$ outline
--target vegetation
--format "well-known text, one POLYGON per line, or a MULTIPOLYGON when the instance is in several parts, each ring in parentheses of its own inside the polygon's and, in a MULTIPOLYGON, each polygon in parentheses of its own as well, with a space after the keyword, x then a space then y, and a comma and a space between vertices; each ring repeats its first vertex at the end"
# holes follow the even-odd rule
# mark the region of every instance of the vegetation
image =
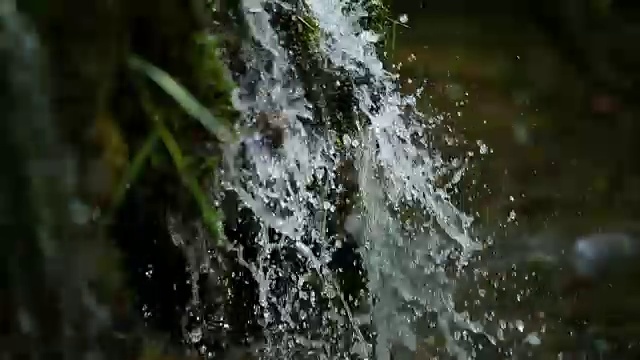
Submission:
MULTIPOLYGON (((238 114, 230 101, 234 85, 227 67, 237 68, 233 52, 240 47, 236 35, 242 33, 242 22, 232 18, 239 4, 235 2, 216 4, 231 10, 231 16, 216 9, 213 4, 194 0, 186 8, 178 1, 149 2, 55 0, 50 2, 22 1, 17 11, 8 10, 3 22, 22 21, 34 23, 44 48, 43 63, 56 64, 35 80, 46 84, 50 76, 51 133, 71 154, 71 173, 78 179, 67 194, 56 191, 60 205, 77 198, 79 215, 89 219, 82 224, 73 221, 74 214, 61 210, 58 215, 71 221, 51 221, 66 224, 56 243, 75 233, 78 242, 70 242, 62 258, 76 259, 85 256, 87 246, 102 249, 95 260, 95 285, 89 290, 109 313, 108 317, 124 327, 114 332, 108 326, 104 329, 113 343, 124 334, 127 340, 116 351, 123 355, 139 351, 129 345, 141 337, 149 344, 156 343, 148 336, 173 337, 173 344, 182 343, 185 306, 192 301, 186 271, 194 266, 171 241, 167 213, 178 213, 184 224, 202 224, 207 231, 203 246, 224 253, 231 247, 223 231, 223 216, 209 190, 216 187, 220 155, 218 146, 233 141, 237 136, 233 130, 238 114), (143 331, 143 322, 151 327, 143 331)), ((319 49, 321 33, 305 4, 288 9, 272 8, 277 28, 287 35, 286 43, 303 81, 310 103, 315 104, 316 121, 337 134, 354 130, 355 116, 351 81, 345 74, 335 75, 335 69, 326 69, 319 49), (332 123, 322 124, 322 119, 332 119, 332 123)), ((55 191, 44 186, 41 196, 34 186, 18 191, 16 195, 34 194, 33 209, 49 209, 52 205, 40 202, 55 191)), ((56 304, 75 294, 55 283, 51 284, 56 304)), ((29 256, 35 267, 40 266, 34 255, 45 250, 35 239, 29 256)), ((37 223, 38 229, 45 225, 38 217, 26 212, 21 220, 37 223)), ((144 359, 160 357, 157 350, 142 349, 140 355, 144 359)), ((367 25, 382 31, 383 19, 374 17, 367 25)), ((33 275, 41 277, 28 283, 48 282, 43 270, 33 275)), ((14 283, 11 291, 19 292, 27 285, 14 283)), ((78 292, 86 286, 85 279, 77 279, 78 292)), ((60 330, 66 324, 45 319, 60 330)), ((7 257, 19 250, 8 250, 7 257)), ((63 351, 80 351, 72 347, 63 351)), ((38 115, 47 114, 43 107, 38 115)), ((24 236, 16 229, 16 237, 24 236)))

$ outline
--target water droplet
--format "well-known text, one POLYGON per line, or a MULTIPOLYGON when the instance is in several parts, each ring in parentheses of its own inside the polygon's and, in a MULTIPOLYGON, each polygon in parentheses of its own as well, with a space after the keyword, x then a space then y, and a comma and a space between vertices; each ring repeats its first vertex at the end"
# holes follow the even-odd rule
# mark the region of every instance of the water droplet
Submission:
POLYGON ((531 332, 533 333, 529 333, 524 340, 524 342, 534 346, 537 346, 541 344, 541 340, 539 336, 536 332, 531 332))
POLYGON ((71 201, 69 205, 71 217, 73 222, 79 225, 84 225, 88 223, 91 219, 91 209, 85 204, 79 200, 75 199, 71 201))
POLYGON ((363 358, 367 358, 369 354, 369 345, 366 343, 361 341, 357 341, 353 346, 351 350, 352 353, 358 355, 363 358))
POLYGON ((351 138, 348 134, 344 134, 343 138, 343 142, 346 147, 350 147, 352 143, 352 139, 351 138))
POLYGON ((489 151, 489 147, 484 143, 480 140, 479 140, 476 142, 480 149, 479 150, 480 154, 486 155, 489 151))
POLYGON ((363 36, 366 41, 375 43, 379 41, 381 37, 380 36, 380 35, 375 33, 371 31, 365 31, 364 33, 363 31, 363 36))

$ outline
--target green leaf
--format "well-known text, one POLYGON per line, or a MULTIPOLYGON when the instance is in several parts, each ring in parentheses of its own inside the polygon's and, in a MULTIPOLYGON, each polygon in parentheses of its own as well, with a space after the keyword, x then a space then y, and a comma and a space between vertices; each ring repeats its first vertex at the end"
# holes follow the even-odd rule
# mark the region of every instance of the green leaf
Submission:
POLYGON ((197 120, 207 129, 220 141, 224 143, 231 142, 234 138, 234 134, 229 130, 228 126, 220 121, 206 108, 197 101, 194 96, 168 74, 150 63, 137 56, 133 55, 128 58, 129 67, 134 70, 139 71, 147 76, 159 86, 168 94, 191 116, 197 120))

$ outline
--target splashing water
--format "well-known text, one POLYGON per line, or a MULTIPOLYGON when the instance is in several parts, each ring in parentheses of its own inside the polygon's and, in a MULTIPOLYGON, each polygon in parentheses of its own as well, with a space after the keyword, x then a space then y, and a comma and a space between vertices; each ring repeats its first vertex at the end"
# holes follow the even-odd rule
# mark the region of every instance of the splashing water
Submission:
POLYGON ((241 5, 255 44, 247 44, 248 64, 256 73, 246 75, 237 95, 236 105, 246 116, 245 128, 253 128, 260 114, 277 114, 286 129, 282 148, 275 150, 265 146, 259 136, 250 136, 226 149, 228 187, 235 191, 243 204, 251 209, 259 219, 262 229, 256 240, 259 250, 257 261, 245 263, 260 286, 260 304, 263 310, 263 324, 267 332, 264 358, 309 358, 348 358, 354 354, 363 358, 390 359, 392 348, 400 346, 416 352, 416 322, 430 314, 437 314, 437 326, 449 352, 461 360, 469 357, 454 339, 455 328, 481 332, 481 327, 455 311, 452 296, 456 284, 446 268, 456 254, 456 266, 463 265, 467 256, 480 247, 467 233, 472 220, 452 205, 445 190, 434 186, 436 177, 450 170, 454 184, 464 172, 463 162, 446 162, 426 140, 426 120, 421 116, 406 116, 401 109, 415 105, 415 96, 403 96, 397 89, 394 75, 386 71, 376 52, 377 35, 361 28, 359 21, 366 13, 361 6, 333 0, 311 0, 306 3, 321 32, 320 50, 335 68, 347 71, 351 78, 368 78, 366 83, 355 87, 358 108, 367 120, 359 122, 358 137, 344 139, 347 155, 335 148, 336 135, 315 131, 303 121, 312 117, 302 86, 296 79, 294 68, 273 27, 263 1, 245 0, 241 5), (345 158, 353 159, 358 173, 359 201, 357 213, 350 215, 350 231, 360 243, 368 279, 369 307, 350 310, 327 266, 337 245, 326 236, 326 217, 336 209, 327 199, 328 192, 341 190, 336 171, 345 158), (306 264, 305 271, 273 260, 273 250, 292 248, 296 258, 306 264), (320 295, 304 284, 311 277, 317 277, 324 285, 320 295), (368 318, 372 321, 376 340, 368 339, 363 330, 368 318), (334 299, 327 312, 308 310, 320 306, 323 298, 334 299), (270 243, 267 228, 275 229, 285 240, 270 243), (407 218, 404 214, 410 211, 424 215, 407 218), (239 166, 238 158, 243 158, 244 166, 239 166))

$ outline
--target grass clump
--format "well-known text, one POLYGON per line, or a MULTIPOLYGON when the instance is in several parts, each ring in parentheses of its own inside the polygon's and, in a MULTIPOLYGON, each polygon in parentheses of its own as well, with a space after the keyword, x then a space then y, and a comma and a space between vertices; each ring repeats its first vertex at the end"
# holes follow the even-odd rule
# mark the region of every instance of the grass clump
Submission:
MULTIPOLYGON (((155 109, 151 102, 149 95, 146 91, 143 100, 143 106, 148 117, 152 120, 153 130, 133 161, 127 176, 123 182, 123 186, 129 186, 139 172, 143 162, 150 157, 156 142, 161 140, 171 159, 178 177, 195 202, 200 214, 200 218, 217 244, 222 247, 227 247, 221 228, 221 216, 207 197, 201 185, 197 170, 217 165, 217 159, 215 155, 202 157, 190 157, 184 154, 175 136, 165 122, 163 114, 155 109)), ((197 100, 192 94, 165 72, 137 56, 132 56, 129 60, 129 66, 134 70, 144 74, 175 100, 182 110, 196 120, 221 143, 230 143, 235 137, 228 123, 221 121, 197 100)), ((214 76, 220 80, 224 73, 220 72, 221 66, 213 57, 215 56, 209 47, 209 52, 203 63, 203 71, 214 76)), ((214 95, 221 102, 230 104, 229 92, 225 92, 224 88, 217 88, 219 93, 214 95)), ((225 106, 214 107, 220 115, 232 113, 225 106)), ((203 46, 211 46, 210 43, 203 46)), ((232 88, 228 86, 227 91, 232 88)), ((198 45, 202 46, 201 41, 198 45)))

